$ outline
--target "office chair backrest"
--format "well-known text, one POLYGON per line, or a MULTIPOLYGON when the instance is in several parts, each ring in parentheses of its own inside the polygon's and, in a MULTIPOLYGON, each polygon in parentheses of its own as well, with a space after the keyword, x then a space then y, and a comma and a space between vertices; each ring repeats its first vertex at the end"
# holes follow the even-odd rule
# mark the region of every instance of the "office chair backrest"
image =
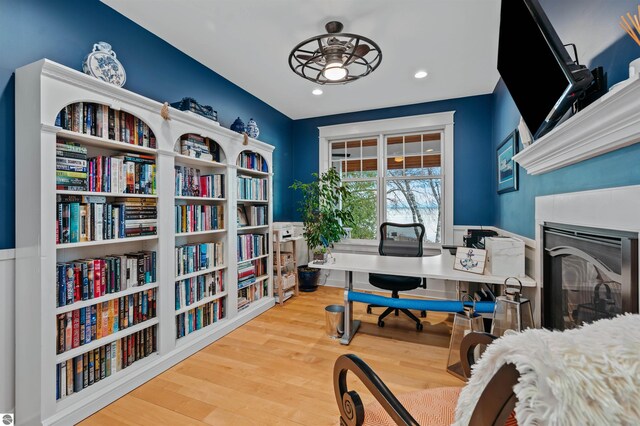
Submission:
POLYGON ((424 226, 420 223, 402 224, 387 222, 380 225, 380 232, 381 236, 379 246, 379 254, 383 256, 414 257, 421 257, 423 254, 423 240, 425 232, 424 226))

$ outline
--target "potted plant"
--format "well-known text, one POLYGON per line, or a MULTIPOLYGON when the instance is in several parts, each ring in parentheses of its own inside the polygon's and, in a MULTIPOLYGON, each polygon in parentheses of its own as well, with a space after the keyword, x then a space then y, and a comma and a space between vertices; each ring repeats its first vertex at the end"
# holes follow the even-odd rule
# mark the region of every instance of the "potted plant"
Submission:
MULTIPOLYGON (((326 260, 328 247, 337 242, 347 235, 344 227, 352 225, 353 217, 351 210, 342 206, 350 205, 349 200, 352 195, 346 186, 342 185, 339 174, 333 167, 321 174, 313 173, 314 180, 308 184, 297 181, 289 187, 302 192, 303 197, 299 204, 298 211, 301 215, 304 225, 304 237, 310 250, 313 254, 314 260, 326 260)), ((298 267, 299 282, 301 291, 316 291, 320 270, 306 265, 298 267)))

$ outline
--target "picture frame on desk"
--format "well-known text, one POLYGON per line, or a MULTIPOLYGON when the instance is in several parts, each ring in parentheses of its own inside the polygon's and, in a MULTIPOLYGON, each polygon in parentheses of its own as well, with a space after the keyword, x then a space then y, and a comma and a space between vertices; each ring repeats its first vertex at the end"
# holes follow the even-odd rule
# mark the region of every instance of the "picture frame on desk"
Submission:
POLYGON ((496 151, 497 180, 496 185, 498 194, 501 194, 518 190, 518 166, 512 158, 518 153, 518 145, 519 133, 517 128, 500 144, 496 151))
POLYGON ((248 221, 246 213, 245 206, 243 205, 241 206, 237 206, 237 223, 239 227, 249 226, 248 225, 248 221))
POLYGON ((478 274, 482 275, 484 272, 486 261, 487 252, 484 249, 468 248, 459 247, 456 253, 453 269, 456 270, 478 274))

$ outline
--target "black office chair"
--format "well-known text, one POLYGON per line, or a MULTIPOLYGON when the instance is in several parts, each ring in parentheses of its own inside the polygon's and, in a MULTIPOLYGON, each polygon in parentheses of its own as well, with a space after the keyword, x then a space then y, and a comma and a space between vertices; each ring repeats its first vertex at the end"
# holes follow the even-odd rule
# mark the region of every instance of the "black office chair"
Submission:
MULTIPOLYGON (((420 223, 402 224, 386 222, 380 226, 380 232, 379 255, 384 256, 413 257, 421 257, 423 253, 423 239, 425 232, 424 226, 420 223)), ((369 283, 378 288, 392 291, 392 298, 399 298, 399 291, 408 291, 421 287, 426 289, 426 280, 422 278, 370 273, 369 278, 369 283)), ((378 327, 384 327, 384 318, 394 312, 397 317, 400 311, 415 321, 417 330, 421 331, 423 327, 420 319, 407 309, 388 308, 378 317, 378 327)), ((367 313, 371 313, 371 308, 381 306, 369 304, 367 308, 367 313)), ((421 317, 426 317, 426 312, 421 310, 421 317)))

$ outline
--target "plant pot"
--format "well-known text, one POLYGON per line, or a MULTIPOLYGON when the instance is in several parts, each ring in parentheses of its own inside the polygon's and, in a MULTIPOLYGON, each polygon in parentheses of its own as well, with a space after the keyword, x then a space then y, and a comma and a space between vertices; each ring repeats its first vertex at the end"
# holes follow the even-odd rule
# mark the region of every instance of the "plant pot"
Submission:
POLYGON ((314 252, 313 255, 313 261, 318 261, 318 263, 322 264, 326 263, 328 258, 328 254, 326 253, 318 253, 314 252))
POLYGON ((312 292, 316 290, 318 286, 318 282, 320 274, 320 270, 316 268, 311 268, 306 265, 302 265, 297 268, 298 273, 299 285, 299 290, 303 292, 312 292))

